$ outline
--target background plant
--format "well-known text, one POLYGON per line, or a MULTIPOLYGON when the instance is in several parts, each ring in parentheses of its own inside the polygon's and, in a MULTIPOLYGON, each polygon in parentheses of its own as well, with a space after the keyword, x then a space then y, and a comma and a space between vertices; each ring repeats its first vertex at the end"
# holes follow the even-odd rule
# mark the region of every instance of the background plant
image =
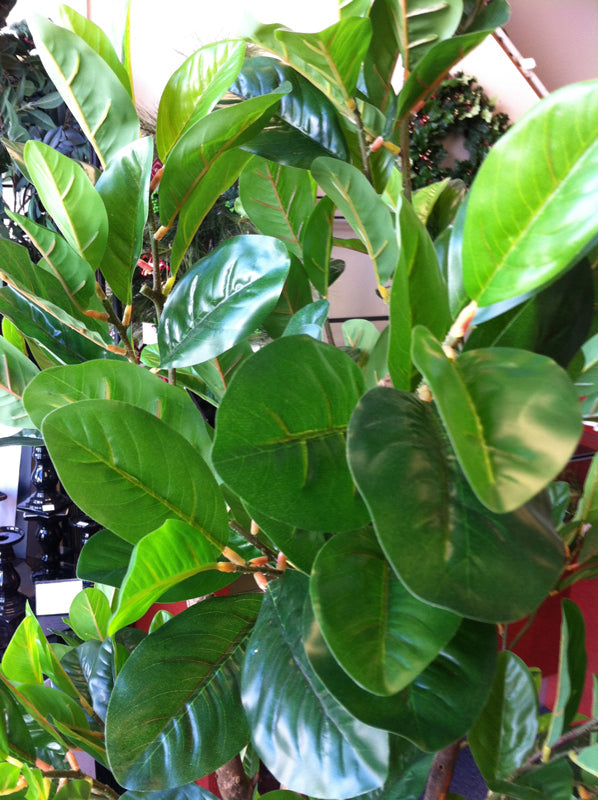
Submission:
POLYGON ((132 797, 208 796, 192 782, 216 769, 225 796, 252 797, 257 757, 288 790, 270 798, 418 798, 425 786, 428 800, 447 794, 442 781, 465 736, 494 795, 561 798, 593 790, 595 719, 575 730, 585 668, 582 621, 577 608, 565 604, 558 699, 549 717, 540 717, 533 673, 511 652, 497 653, 497 628, 532 613, 576 564, 593 569, 594 476, 574 519, 563 523, 567 494, 553 484, 579 442, 583 410, 594 402, 593 258, 597 224, 591 201, 596 171, 597 83, 574 85, 542 102, 493 147, 466 198, 447 181, 411 193, 408 139, 410 117, 459 59, 508 18, 506 2, 423 4, 358 0, 341 4, 338 24, 307 35, 275 26, 259 27, 252 40, 261 54, 246 59, 245 42, 227 41, 205 46, 183 63, 164 88, 154 137, 142 136, 131 90, 127 41, 120 59, 100 29, 65 6, 59 25, 36 16, 29 21, 41 60, 98 156, 98 178, 42 142, 27 141, 21 160, 55 228, 12 215, 43 256, 36 265, 15 241, 0 240, 0 311, 14 326, 2 340, 3 421, 40 431, 72 501, 105 527, 83 548, 78 573, 96 584, 75 599, 69 618, 74 634, 64 646, 50 646, 29 613, 3 657, 0 678, 5 705, 0 741, 6 792, 36 796, 109 794, 67 762, 69 750, 81 747, 110 769, 132 797), (332 346, 327 320, 333 246, 367 252, 392 321, 382 333, 360 319, 346 324, 344 347, 332 346), (180 269, 207 213, 238 179, 240 201, 256 232, 227 239, 186 270, 180 269), (142 348, 131 325, 132 284, 149 227, 154 265, 169 240, 168 270, 154 269, 144 293, 155 309, 159 345, 142 348), (208 598, 170 620, 158 615, 148 636, 128 627, 155 603, 209 596, 241 575, 250 575, 262 590, 208 598), (340 242, 333 231, 337 212, 348 221, 354 236, 340 242), (198 397, 217 409, 214 430, 197 413, 198 397), (258 326, 273 340, 254 353, 249 340, 258 326), (407 73, 398 95, 391 80, 400 55, 407 73), (164 168, 152 176, 156 154, 164 168))

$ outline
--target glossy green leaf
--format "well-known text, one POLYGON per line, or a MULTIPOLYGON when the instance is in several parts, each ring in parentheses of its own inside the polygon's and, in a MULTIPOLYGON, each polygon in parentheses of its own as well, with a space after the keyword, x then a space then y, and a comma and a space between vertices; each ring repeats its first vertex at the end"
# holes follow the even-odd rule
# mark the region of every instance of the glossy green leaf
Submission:
POLYGON ((20 787, 18 785, 21 772, 19 765, 5 762, 0 763, 0 791, 4 795, 10 795, 18 791, 20 787))
POLYGON ((99 399, 123 401, 149 412, 185 438, 196 448, 205 460, 209 457, 211 438, 203 418, 188 394, 179 388, 167 384, 149 371, 125 361, 113 362, 91 360, 84 364, 47 369, 40 373, 39 380, 26 392, 25 403, 36 427, 41 428, 44 417, 54 409, 88 399, 99 399))
POLYGON ((261 326, 269 337, 274 339, 283 335, 294 316, 303 308, 312 303, 312 291, 307 275, 299 259, 291 255, 290 268, 280 296, 272 311, 262 322, 261 326))
POLYGON ((334 217, 335 207, 331 199, 325 195, 317 204, 306 221, 303 230, 302 246, 303 250, 303 266, 311 282, 315 288, 323 297, 327 297, 330 280, 331 254, 332 250, 334 217))
POLYGON ((542 766, 517 778, 514 782, 497 780, 490 782, 491 789, 497 792, 504 793, 522 800, 573 800, 573 775, 571 767, 565 760, 559 760, 542 766))
POLYGON ((521 350, 506 348, 489 348, 465 353, 456 360, 448 360, 437 340, 424 328, 418 327, 413 332, 412 356, 434 396, 437 407, 462 468, 474 491, 484 505, 499 514, 512 511, 532 498, 557 476, 574 452, 581 434, 581 417, 576 393, 565 372, 548 358, 521 350))
POLYGON ((195 783, 191 783, 172 789, 158 790, 154 792, 144 792, 126 791, 121 797, 125 800, 218 800, 212 793, 195 783))
POLYGON ((203 46, 185 60, 170 77, 160 97, 156 129, 156 143, 159 156, 164 163, 170 151, 185 129, 209 113, 235 80, 242 66, 245 53, 245 43, 240 41, 227 40, 203 46))
POLYGON ((395 270, 399 259, 399 245, 389 209, 362 173, 350 165, 326 158, 319 158, 312 165, 312 174, 317 182, 332 200, 364 244, 372 261, 379 290, 383 296, 387 295, 384 285, 391 277, 395 270))
POLYGON ((559 666, 555 700, 552 709, 550 724, 544 744, 551 749, 576 716, 583 693, 587 662, 587 656, 585 646, 585 627, 582 612, 576 604, 565 598, 562 602, 562 616, 559 655, 559 666))
POLYGON ((315 200, 315 188, 307 171, 281 165, 256 156, 250 161, 241 174, 239 182, 239 194, 244 210, 254 225, 262 234, 277 237, 285 243, 290 252, 299 257, 302 255, 301 241, 303 226, 313 209, 315 200))
POLYGON ((81 707, 72 699, 67 697, 55 688, 41 684, 24 684, 19 687, 20 694, 30 703, 44 716, 52 718, 54 723, 59 722, 70 727, 85 729, 89 729, 89 724, 81 707))
POLYGON ((503 136, 485 160, 472 186, 464 232, 463 255, 464 283, 469 296, 483 306, 514 297, 549 283, 569 266, 598 232, 598 223, 590 210, 598 181, 598 144, 594 135, 598 118, 598 82, 586 82, 564 88, 539 103, 503 136), (566 118, 571 124, 560 124, 566 118))
POLYGON ((470 731, 468 738, 469 744, 479 769, 486 780, 506 779, 519 768, 534 746, 538 728, 538 710, 536 694, 531 674, 523 662, 513 653, 504 650, 498 656, 497 667, 490 694, 482 712, 470 731))
POLYGON ((95 533, 85 544, 80 554, 77 564, 77 577, 84 580, 119 587, 126 573, 133 548, 132 544, 106 530, 100 530, 95 533))
POLYGON ((450 325, 447 287, 439 266, 432 241, 424 225, 418 218, 411 204, 402 201, 398 215, 401 245, 400 264, 390 293, 390 316, 389 371, 396 389, 412 389, 413 371, 410 349, 413 327, 418 324, 426 325, 438 338, 443 339, 450 325))
MULTIPOLYGON (((390 752, 389 773, 387 779, 382 787, 369 793, 360 796, 361 800, 418 800, 423 794, 433 760, 433 755, 422 751, 404 738, 394 735, 390 735, 390 752)), ((451 795, 446 799, 451 800, 451 795)))
POLYGON ((0 313, 9 319, 27 340, 32 339, 43 349, 43 354, 54 363, 75 364, 89 360, 107 358, 122 359, 125 355, 121 348, 115 345, 101 344, 96 334, 92 331, 82 329, 81 323, 52 304, 50 308, 45 301, 45 309, 38 307, 10 287, 0 288, 0 313))
POLYGON ((242 699, 252 735, 252 741, 261 759, 278 780, 291 790, 322 798, 350 797, 377 788, 387 778, 388 740, 386 734, 358 722, 337 702, 313 672, 304 650, 299 621, 308 590, 308 578, 296 573, 287 573, 283 580, 270 585, 247 649, 242 678, 242 699))
POLYGON ((106 247, 108 231, 108 219, 101 199, 85 174, 76 162, 41 142, 31 140, 25 145, 24 158, 31 178, 46 209, 67 241, 80 256, 95 268, 99 265, 106 247))
POLYGON ((3 717, 0 726, 0 752, 3 756, 12 755, 22 759, 25 754, 32 761, 36 760, 34 754, 35 750, 32 736, 23 717, 21 708, 6 685, 0 680, 0 700, 3 710, 3 717))
POLYGON ((322 340, 323 328, 326 322, 330 305, 327 300, 322 299, 302 307, 292 317, 284 332, 283 336, 290 336, 306 334, 317 340, 322 340))
POLYGON ((106 63, 118 78, 128 94, 132 96, 132 87, 128 72, 120 60, 108 36, 92 21, 68 6, 62 4, 59 9, 60 18, 64 26, 70 29, 88 44, 106 63))
POLYGON ((106 738, 111 767, 118 782, 126 788, 147 791, 177 787, 210 773, 237 754, 247 744, 249 733, 242 711, 238 687, 242 657, 262 601, 262 596, 253 594, 207 599, 185 610, 142 641, 129 658, 117 678, 108 709, 106 724, 106 738))
POLYGON ((158 337, 162 367, 186 366, 207 361, 227 351, 253 331, 274 307, 281 292, 288 273, 290 263, 286 247, 277 238, 266 236, 237 236, 223 242, 184 275, 168 298, 159 324, 158 337))
POLYGON ((367 522, 367 514, 350 476, 345 459, 345 431, 351 413, 363 389, 363 380, 358 366, 343 352, 306 336, 281 338, 264 347, 240 367, 220 405, 212 457, 216 470, 233 491, 251 506, 274 518, 307 530, 322 531, 351 530, 367 522), (297 380, 302 383, 302 402, 297 402, 297 380))
POLYGON ((309 80, 345 113, 352 110, 354 106, 353 98, 356 88, 362 61, 371 37, 371 28, 369 20, 356 17, 348 17, 318 33, 298 33, 277 25, 261 26, 253 35, 253 41, 261 47, 275 54, 309 80))
POLYGON ((216 560, 220 550, 187 525, 176 520, 168 520, 157 530, 147 535, 135 545, 127 573, 118 596, 118 604, 110 621, 109 632, 111 636, 117 630, 139 619, 162 594, 176 584, 203 571, 214 569, 216 560))
POLYGON ((432 751, 442 749, 463 736, 474 722, 486 700, 494 672, 496 657, 496 631, 494 626, 465 619, 450 643, 439 653, 437 657, 410 685, 396 695, 381 697, 365 691, 352 681, 335 660, 326 645, 310 608, 305 606, 303 620, 305 648, 311 664, 328 689, 350 713, 367 724, 392 732, 407 739, 423 750, 432 751))
POLYGON ((598 777, 598 744, 594 744, 577 751, 572 751, 570 756, 573 762, 587 772, 596 777, 598 777))
POLYGON ((36 621, 31 615, 27 615, 20 623, 7 645, 2 657, 2 672, 9 680, 32 684, 37 683, 43 683, 42 654, 36 645, 38 634, 36 621))
POLYGON ((191 445, 179 434, 152 414, 121 401, 99 400, 84 400, 59 408, 46 416, 42 425, 42 432, 52 459, 65 489, 74 502, 92 518, 129 542, 135 543, 146 534, 158 528, 168 519, 179 519, 201 533, 217 547, 227 543, 228 529, 225 505, 212 473, 191 445), (103 484, 111 489, 102 493, 89 491, 89 485, 97 487, 103 484))
POLYGON ((186 249, 206 214, 216 200, 236 179, 250 156, 236 149, 255 134, 267 121, 271 115, 274 107, 288 91, 288 87, 284 86, 270 94, 214 111, 190 127, 172 149, 165 165, 160 185, 160 218, 165 229, 171 228, 180 214, 171 259, 171 267, 176 270, 186 249))
POLYGON ((108 327, 105 323, 87 316, 77 300, 65 287, 63 282, 48 270, 35 267, 31 261, 26 248, 8 239, 0 239, 0 246, 0 276, 32 306, 52 316, 56 320, 103 347, 113 346, 108 327))
POLYGON ((452 451, 431 404, 420 402, 413 394, 380 387, 369 391, 359 403, 350 422, 348 433, 348 451, 349 465, 370 512, 383 550, 401 579, 415 595, 432 604, 447 608, 465 616, 492 622, 518 619, 535 609, 551 589, 563 567, 563 545, 553 528, 551 510, 544 496, 510 514, 493 514, 479 503, 457 465, 452 451), (422 543, 425 539, 425 555, 422 559, 422 543))
POLYGON ((11 427, 22 428, 31 428, 35 427, 24 408, 23 401, 23 395, 26 387, 39 371, 35 364, 16 347, 4 338, 0 336, 0 423, 11 427))
POLYGON ((109 638, 102 641, 96 638, 84 642, 69 650, 63 658, 62 662, 69 675, 80 691, 88 700, 90 705, 101 720, 105 720, 107 707, 113 687, 116 670, 115 666, 114 641, 109 638))
POLYGON ((153 158, 153 138, 144 137, 126 146, 114 156, 96 184, 96 189, 104 204, 108 220, 108 236, 106 248, 99 265, 104 277, 117 298, 124 304, 130 304, 132 297, 131 279, 143 246, 143 235, 148 213, 150 175, 153 158), (123 213, 123 207, 128 211, 123 213))
POLYGON ((120 80, 106 61, 75 33, 55 25, 35 13, 29 17, 28 21, 39 55, 48 74, 95 150, 103 167, 121 148, 139 137, 139 123, 136 110, 130 96, 120 80))
POLYGON ((463 0, 445 0, 439 3, 431 4, 426 0, 401 0, 400 7, 395 10, 395 23, 397 30, 397 36, 402 57, 403 66, 409 74, 413 70, 435 43, 449 39, 455 32, 460 22, 463 11, 463 0))
POLYGON ((398 32, 394 17, 396 10, 396 5, 385 0, 376 0, 368 11, 373 31, 372 39, 364 61, 363 72, 365 85, 367 89, 368 100, 377 106, 381 111, 386 112, 396 96, 392 84, 392 80, 400 54, 398 32))
POLYGON ((292 91, 281 99, 280 106, 267 128, 242 146, 247 150, 281 164, 308 169, 316 157, 326 155, 348 161, 349 155, 344 134, 332 102, 308 80, 290 67, 282 64, 279 60, 261 56, 254 56, 247 60, 239 76, 230 91, 244 98, 259 96, 272 91, 286 81, 290 83, 292 91))
POLYGON ((73 302, 80 303, 84 309, 94 308, 99 310, 103 310, 95 294, 96 282, 95 274, 90 264, 73 249, 60 234, 34 222, 27 217, 7 211, 8 216, 16 222, 27 234, 29 238, 43 257, 38 266, 44 268, 55 276, 60 282, 65 292, 73 302))
POLYGON ((107 634, 108 624, 111 614, 110 606, 105 594, 97 588, 86 588, 75 597, 71 604, 69 611, 69 618, 70 626, 82 640, 95 639, 104 640, 107 634))
POLYGON ((364 319, 351 319, 345 321, 342 325, 343 338, 346 346, 358 353, 357 362, 362 369, 367 365, 371 354, 379 338, 380 334, 374 323, 364 319))
POLYGON ((70 780, 58 790, 55 796, 55 800, 89 800, 91 793, 91 786, 89 781, 84 779, 77 779, 73 780, 70 780))
POLYGON ((595 524, 598 520, 598 454, 592 457, 590 466, 584 483, 582 496, 577 507, 574 520, 583 524, 595 524))
POLYGON ((452 638, 462 619, 453 613, 424 604, 408 592, 385 559, 372 529, 367 528, 360 531, 340 534, 329 540, 317 555, 311 574, 310 593, 315 616, 326 643, 339 663, 355 682, 368 691, 378 695, 392 695, 402 690, 422 672, 452 638), (352 615, 347 619, 347 610, 350 606, 352 615))
POLYGON ((507 0, 494 0, 477 19, 475 28, 464 34, 437 42, 426 52, 407 78, 399 95, 397 115, 399 121, 405 119, 410 112, 433 91, 438 84, 439 76, 446 75, 452 66, 456 64, 479 45, 498 27, 504 26, 508 22, 510 10, 507 0))

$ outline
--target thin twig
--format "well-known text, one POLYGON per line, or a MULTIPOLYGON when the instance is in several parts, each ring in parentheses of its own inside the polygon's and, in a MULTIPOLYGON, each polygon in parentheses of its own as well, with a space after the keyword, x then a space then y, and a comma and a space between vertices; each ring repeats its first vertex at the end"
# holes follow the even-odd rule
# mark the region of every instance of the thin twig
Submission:
POLYGON ((248 531, 235 520, 231 520, 229 523, 229 527, 247 541, 271 560, 276 561, 278 553, 270 548, 262 542, 255 536, 248 531))

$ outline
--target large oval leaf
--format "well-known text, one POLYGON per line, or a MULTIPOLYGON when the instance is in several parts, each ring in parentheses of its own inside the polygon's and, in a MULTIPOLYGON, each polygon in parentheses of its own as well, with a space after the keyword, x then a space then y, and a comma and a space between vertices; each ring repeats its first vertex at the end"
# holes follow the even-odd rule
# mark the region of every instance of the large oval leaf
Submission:
POLYGON ((494 672, 496 657, 496 630, 494 626, 465 619, 453 638, 437 657, 412 683, 395 695, 382 697, 371 694, 355 684, 341 668, 328 650, 311 610, 306 603, 303 620, 305 648, 311 664, 328 689, 350 713, 367 724, 392 732, 406 738, 422 750, 431 751, 442 749, 463 736, 478 716, 488 694, 494 672))
POLYGON ((148 213, 150 175, 153 158, 153 138, 143 137, 125 147, 115 155, 96 184, 96 189, 105 206, 108 220, 108 236, 106 249, 99 266, 112 291, 122 303, 130 304, 132 297, 131 278, 143 246, 143 235, 148 213))
POLYGON ((37 366, 15 346, 3 337, 0 338, 0 424, 20 428, 31 428, 36 427, 30 420, 23 404, 23 397, 24 391, 28 384, 39 372, 37 366))
POLYGON ((229 40, 210 44, 200 48, 185 60, 170 77, 162 93, 159 104, 156 128, 156 144, 159 156, 164 162, 168 154, 186 127, 208 114, 234 81, 242 66, 245 53, 245 42, 229 40))
POLYGON ((173 788, 190 782, 208 774, 235 756, 248 743, 249 733, 243 714, 238 688, 242 658, 263 598, 256 594, 213 598, 201 602, 174 617, 141 642, 126 662, 115 683, 106 718, 106 739, 111 768, 117 780, 126 788, 144 791, 173 788))
POLYGON ((453 636, 462 619, 455 614, 423 603, 410 594, 394 573, 378 545, 373 530, 368 529, 334 536, 319 552, 311 572, 310 591, 314 612, 323 636, 338 662, 355 681, 368 691, 380 695, 395 694, 407 686, 437 655, 453 636), (346 615, 350 606, 351 616, 346 615))
POLYGON ((201 260, 185 274, 167 300, 159 325, 158 337, 162 367, 181 367, 202 363, 222 354, 254 331, 275 306, 289 271, 290 261, 286 247, 276 238, 265 236, 238 236, 227 240, 201 260))
POLYGON ((510 348, 488 348, 466 352, 456 359, 448 359, 438 341, 424 328, 418 327, 413 331, 412 344, 413 359, 431 390, 437 407, 462 469, 480 501, 494 512, 501 513, 512 511, 530 500, 558 475, 574 452, 581 435, 581 412, 576 392, 566 373, 556 363, 544 356, 510 348))
POLYGON ((103 400, 83 400, 54 410, 46 416, 42 425, 42 432, 52 459, 65 489, 74 502, 92 518, 129 542, 135 543, 146 534, 157 529, 168 519, 180 519, 202 534, 217 547, 224 546, 228 539, 228 526, 225 504, 212 473, 193 447, 179 434, 152 414, 121 401, 103 400), (97 490, 102 485, 105 491, 97 490))
POLYGON ((263 156, 275 162, 308 169, 315 157, 327 155, 346 160, 350 157, 342 128, 333 105, 328 98, 309 81, 293 69, 272 58, 254 56, 247 60, 239 76, 231 88, 232 92, 244 98, 258 96, 271 91, 286 81, 292 85, 292 92, 282 98, 279 109, 265 130, 243 145, 244 149, 263 156))
POLYGON ((499 654, 496 672, 489 697, 480 716, 470 731, 469 744, 477 764, 486 780, 506 779, 516 771, 534 746, 538 728, 538 705, 532 676, 525 664, 513 653, 504 651, 499 654))
POLYGON ((598 231, 598 221, 593 211, 598 182, 598 142, 595 135, 598 122, 598 81, 568 86, 540 102, 494 146, 475 179, 470 195, 463 241, 463 266, 465 287, 470 297, 482 305, 488 305, 523 294, 550 282, 573 262, 598 231))
POLYGON ((384 782, 387 773, 388 738, 385 733, 358 722, 332 696, 313 672, 303 648, 300 620, 308 589, 307 577, 290 573, 268 591, 248 647, 242 677, 242 699, 249 723, 253 744, 262 760, 277 779, 291 790, 330 800, 340 797, 351 797, 376 788, 384 782))
POLYGON ((94 267, 98 266, 105 250, 108 233, 108 220, 105 209, 100 197, 79 165, 71 159, 39 141, 29 140, 25 147, 24 156, 28 171, 46 209, 68 242, 79 255, 94 267))
POLYGON ((34 13, 27 19, 44 67, 95 150, 103 167, 124 146, 134 141, 139 135, 139 123, 135 107, 127 90, 102 56, 97 53, 82 39, 71 31, 56 25, 34 13))
POLYGON ((370 511, 383 550, 400 577, 414 594, 427 602, 454 610, 462 615, 491 622, 514 620, 534 610, 548 593, 562 570, 564 556, 562 542, 553 529, 551 510, 542 497, 510 514, 493 514, 480 504, 462 475, 431 405, 420 401, 411 394, 377 387, 367 393, 358 405, 350 423, 348 437, 349 464, 370 511))
POLYGON ((299 257, 302 256, 301 238, 304 224, 314 208, 315 198, 314 186, 307 171, 281 165, 255 156, 244 169, 239 180, 239 193, 243 208, 252 222, 261 233, 277 237, 285 243, 290 252, 299 257))
POLYGON ((225 483, 248 504, 267 515, 307 530, 320 531, 348 530, 360 527, 367 522, 367 513, 349 473, 344 453, 346 424, 363 389, 363 378, 357 365, 344 352, 305 336, 281 338, 266 346, 240 367, 231 382, 218 411, 217 427, 212 456, 214 465, 225 483))
POLYGON ((24 399, 27 409, 36 427, 40 429, 45 416, 56 408, 89 399, 119 400, 143 409, 160 419, 189 441, 201 454, 204 460, 208 460, 211 447, 211 437, 202 416, 187 393, 181 389, 167 384, 149 371, 125 361, 113 362, 90 360, 83 364, 45 369, 39 376, 39 381, 31 386, 24 399))
POLYGON ((312 165, 312 174, 317 182, 332 200, 362 241, 372 261, 379 290, 383 297, 388 296, 384 284, 390 279, 396 268, 399 258, 399 245, 397 236, 388 207, 363 174, 353 166, 330 158, 319 158, 312 165))
POLYGON ((394 19, 397 30, 397 37, 403 61, 403 66, 408 74, 415 68, 417 64, 432 47, 437 42, 449 39, 456 30, 463 13, 463 0, 446 0, 436 3, 431 3, 427 0, 402 0, 400 7, 395 11, 394 19))

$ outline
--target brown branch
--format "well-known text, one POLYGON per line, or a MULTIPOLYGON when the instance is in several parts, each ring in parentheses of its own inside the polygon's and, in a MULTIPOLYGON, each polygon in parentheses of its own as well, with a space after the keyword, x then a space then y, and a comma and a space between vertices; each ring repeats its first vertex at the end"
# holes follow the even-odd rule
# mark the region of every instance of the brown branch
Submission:
POLYGON ((238 754, 233 759, 216 770, 216 777, 219 790, 222 795, 223 800, 252 800, 255 787, 253 781, 248 778, 243 769, 241 758, 238 754))
POLYGON ((448 792, 460 749, 461 743, 458 741, 448 747, 438 752, 435 757, 430 771, 423 800, 446 800, 448 792))

